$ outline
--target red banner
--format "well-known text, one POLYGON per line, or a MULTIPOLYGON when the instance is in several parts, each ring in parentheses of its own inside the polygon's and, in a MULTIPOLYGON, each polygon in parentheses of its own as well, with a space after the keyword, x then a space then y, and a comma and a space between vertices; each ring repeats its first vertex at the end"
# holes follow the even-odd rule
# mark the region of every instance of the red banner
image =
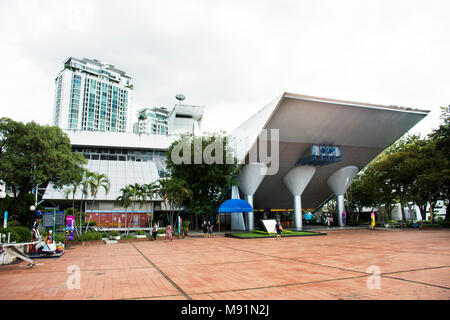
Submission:
POLYGON ((88 221, 90 215, 90 222, 95 221, 97 226, 103 227, 118 228, 126 228, 124 227, 133 228, 143 227, 148 228, 149 226, 149 222, 152 218, 152 213, 135 213, 131 212, 127 213, 122 212, 118 213, 93 213, 87 213, 86 222, 88 221))

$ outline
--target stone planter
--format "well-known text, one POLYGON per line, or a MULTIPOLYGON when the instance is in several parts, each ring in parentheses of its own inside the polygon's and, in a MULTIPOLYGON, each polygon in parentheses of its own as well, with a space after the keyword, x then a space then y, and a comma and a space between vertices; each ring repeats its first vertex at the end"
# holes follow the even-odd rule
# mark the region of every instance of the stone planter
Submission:
POLYGON ((122 239, 117 241, 120 243, 135 242, 140 242, 149 240, 146 238, 137 238, 135 239, 122 239))
POLYGON ((136 235, 137 238, 140 239, 146 238, 146 235, 136 235))
POLYGON ((93 245, 104 244, 104 241, 102 240, 84 241, 76 241, 66 240, 64 243, 66 248, 68 247, 82 245, 80 246, 93 245))

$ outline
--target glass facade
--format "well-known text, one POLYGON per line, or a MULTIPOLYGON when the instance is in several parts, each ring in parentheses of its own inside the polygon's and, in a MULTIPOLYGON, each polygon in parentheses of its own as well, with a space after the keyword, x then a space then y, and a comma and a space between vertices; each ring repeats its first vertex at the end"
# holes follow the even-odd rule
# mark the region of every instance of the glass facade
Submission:
POLYGON ((147 108, 140 111, 138 118, 139 119, 137 123, 135 123, 133 129, 135 133, 144 133, 168 135, 168 116, 169 112, 164 108, 153 108, 151 109, 147 108))
POLYGON ((118 148, 96 147, 76 146, 72 146, 72 151, 80 153, 88 160, 100 160, 123 161, 135 161, 140 162, 155 161, 165 163, 166 157, 166 151, 153 149, 134 149, 118 148))
POLYGON ((115 85, 94 79, 87 75, 84 96, 84 108, 82 116, 82 124, 81 129, 91 131, 101 131, 124 132, 126 131, 126 124, 128 92, 115 85))
POLYGON ((97 60, 69 58, 64 64, 64 68, 58 76, 56 80, 55 104, 53 120, 54 124, 64 129, 95 131, 125 132, 127 129, 128 103, 133 90, 128 77, 124 72, 119 70, 108 64, 103 64, 97 60), (65 119, 60 119, 62 115, 65 119))
POLYGON ((78 74, 73 74, 71 86, 71 93, 69 111, 69 129, 77 129, 78 127, 78 120, 80 101, 81 76, 77 75, 78 74))
POLYGON ((61 101, 62 89, 62 85, 63 75, 61 75, 57 77, 56 82, 56 93, 55 102, 54 119, 53 124, 56 126, 60 125, 59 124, 59 120, 61 108, 61 101))

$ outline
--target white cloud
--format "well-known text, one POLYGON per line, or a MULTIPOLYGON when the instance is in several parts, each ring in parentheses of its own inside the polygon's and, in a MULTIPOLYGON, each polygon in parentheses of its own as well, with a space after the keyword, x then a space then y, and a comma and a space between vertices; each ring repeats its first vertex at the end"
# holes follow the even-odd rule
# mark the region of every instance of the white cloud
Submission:
POLYGON ((231 130, 284 91, 357 101, 407 106, 434 111, 413 130, 427 132, 438 125, 439 107, 450 104, 449 55, 450 22, 446 17, 450 4, 445 1, 147 1, 2 1, 0 5, 0 36, 2 47, 0 53, 3 75, 0 81, 0 115, 23 121, 35 120, 40 123, 51 123, 54 98, 54 79, 61 68, 63 60, 70 56, 96 58, 112 64, 132 74, 135 87, 134 106, 173 105, 176 92, 186 94, 187 103, 207 105, 205 130, 231 130))

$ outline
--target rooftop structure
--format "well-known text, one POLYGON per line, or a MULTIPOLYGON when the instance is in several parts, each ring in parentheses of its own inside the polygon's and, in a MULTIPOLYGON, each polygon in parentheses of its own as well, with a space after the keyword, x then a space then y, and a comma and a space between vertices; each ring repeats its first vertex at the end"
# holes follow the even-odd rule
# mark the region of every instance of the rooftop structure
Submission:
POLYGON ((164 107, 155 107, 153 108, 146 108, 140 109, 137 113, 138 117, 138 121, 134 123, 133 128, 133 132, 136 133, 161 134, 167 135, 169 131, 168 128, 168 120, 169 110, 164 107))

